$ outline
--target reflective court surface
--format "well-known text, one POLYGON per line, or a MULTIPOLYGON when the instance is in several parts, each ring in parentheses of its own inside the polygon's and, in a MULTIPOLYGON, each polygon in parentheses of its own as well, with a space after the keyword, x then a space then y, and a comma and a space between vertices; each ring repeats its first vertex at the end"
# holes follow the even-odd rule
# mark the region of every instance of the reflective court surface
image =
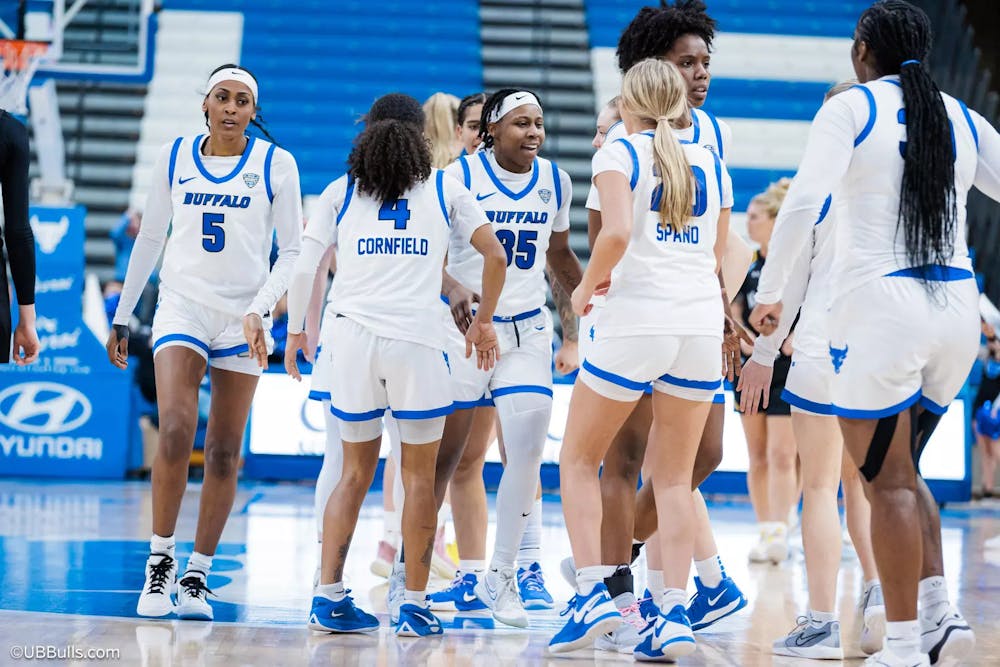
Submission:
MULTIPOLYGON (((318 554, 311 487, 297 485, 242 484, 208 580, 216 622, 139 619, 135 614, 151 524, 149 483, 51 483, 0 481, 0 665, 27 663, 32 655, 55 657, 44 664, 208 665, 520 665, 629 664, 632 656, 585 650, 553 657, 546 654, 547 642, 563 623, 559 613, 573 592, 559 574, 559 561, 570 553, 561 510, 555 500, 545 501, 542 566, 557 609, 530 613, 530 626, 526 631, 495 624, 488 613, 439 614, 447 627, 441 639, 397 639, 389 630, 385 604, 386 582, 368 572, 382 532, 381 495, 372 493, 363 508, 344 578, 360 606, 380 616, 383 626, 378 634, 335 636, 310 632, 305 628, 318 554)), ((724 566, 751 601, 745 610, 698 635, 698 652, 680 662, 689 665, 799 665, 812 661, 770 656, 770 643, 790 631, 807 604, 800 543, 791 560, 779 566, 747 564, 747 553, 758 538, 751 509, 744 503, 712 503, 710 509, 724 566)), ((1000 546, 986 547, 986 541, 1000 534, 1000 500, 989 503, 950 506, 943 512, 944 548, 949 591, 977 633, 976 665, 1000 665, 1000 546)), ((862 576, 849 545, 845 545, 838 591, 846 664, 859 664, 857 602, 862 576)), ((191 551, 200 486, 192 484, 185 497, 178 532, 178 555, 182 568, 191 551)), ((641 561, 636 569, 637 588, 642 584, 641 561)), ((432 578, 431 591, 448 583, 432 578)))

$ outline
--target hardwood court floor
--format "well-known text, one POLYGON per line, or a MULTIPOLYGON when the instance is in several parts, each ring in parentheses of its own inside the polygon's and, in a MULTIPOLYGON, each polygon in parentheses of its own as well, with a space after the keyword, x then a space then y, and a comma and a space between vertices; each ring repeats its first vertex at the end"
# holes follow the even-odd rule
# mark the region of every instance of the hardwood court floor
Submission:
MULTIPOLYGON (((558 563, 570 551, 558 503, 545 502, 544 567, 557 609, 532 613, 529 630, 495 627, 488 614, 441 615, 447 625, 444 638, 400 640, 388 632, 384 581, 367 572, 381 531, 381 497, 374 493, 365 506, 346 574, 358 603, 383 618, 383 630, 372 636, 334 636, 312 633, 304 628, 317 555, 311 488, 294 485, 242 485, 208 583, 217 594, 214 623, 136 618, 135 601, 141 588, 150 527, 149 483, 52 483, 4 480, 0 482, 0 665, 17 664, 21 647, 42 646, 82 659, 57 659, 44 664, 213 665, 519 665, 629 664, 632 657, 585 650, 557 657, 545 655, 546 642, 562 623, 558 612, 572 593, 558 573, 558 563), (86 660, 87 650, 118 650, 117 659, 86 660)), ((713 504, 710 508, 724 564, 751 601, 746 610, 699 635, 699 649, 681 665, 807 665, 810 661, 770 656, 770 643, 790 630, 807 603, 801 553, 782 566, 748 566, 745 557, 756 536, 748 504, 713 504)), ((1000 549, 984 549, 984 540, 1000 534, 1000 502, 949 508, 943 516, 946 565, 950 591, 979 636, 975 664, 1000 666, 1000 549)), ((839 583, 839 604, 848 664, 860 664, 854 608, 861 577, 855 559, 849 554, 844 558, 839 583)), ((181 563, 190 552, 200 487, 193 484, 186 495, 178 532, 181 563)))

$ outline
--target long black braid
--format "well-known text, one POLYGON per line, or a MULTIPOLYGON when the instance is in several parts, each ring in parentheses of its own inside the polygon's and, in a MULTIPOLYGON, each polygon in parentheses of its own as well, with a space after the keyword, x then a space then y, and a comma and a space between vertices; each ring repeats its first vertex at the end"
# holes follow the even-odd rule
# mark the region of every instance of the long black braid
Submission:
POLYGON ((492 148, 494 144, 494 139, 489 133, 488 127, 490 115, 502 105, 503 101, 508 95, 519 92, 528 92, 534 95, 537 100, 541 103, 541 98, 535 93, 529 89, 525 88, 503 88, 490 95, 483 104, 479 131, 479 135, 482 141, 482 148, 487 149, 492 148))
MULTIPOLYGON (((924 11, 903 0, 880 0, 862 14, 857 24, 857 40, 863 41, 872 52, 879 75, 899 74, 905 112, 906 142, 897 229, 903 230, 907 262, 913 267, 948 263, 953 255, 957 221, 957 210, 954 177, 954 146, 950 123, 941 94, 924 63, 932 45, 932 30, 929 18, 924 11)), ((932 291, 937 283, 928 282, 926 272, 920 278, 932 291)))
POLYGON ((641 9, 620 36, 617 48, 618 67, 623 73, 640 61, 650 57, 660 58, 671 50, 675 41, 683 35, 693 34, 702 38, 710 52, 715 31, 716 22, 707 13, 705 3, 700 0, 678 0, 672 5, 662 0, 659 7, 646 6, 641 9))
POLYGON ((423 133, 424 116, 420 103, 410 96, 395 93, 382 97, 374 103, 367 116, 365 129, 358 137, 348 159, 349 173, 356 180, 358 189, 363 193, 382 203, 395 201, 405 192, 418 183, 426 180, 431 174, 431 155, 428 143, 423 133))
MULTIPOLYGON (((259 105, 257 105, 257 100, 254 100, 256 118, 251 120, 250 124, 254 126, 267 140, 276 145, 281 146, 268 130, 259 105)), ((256 81, 257 77, 248 69, 239 65, 231 63, 227 63, 220 66, 211 72, 209 78, 218 72, 224 69, 239 69, 245 71, 256 81)), ((208 127, 208 111, 204 112, 206 125, 208 127)), ((206 91, 206 95, 210 92, 211 91, 206 91)))

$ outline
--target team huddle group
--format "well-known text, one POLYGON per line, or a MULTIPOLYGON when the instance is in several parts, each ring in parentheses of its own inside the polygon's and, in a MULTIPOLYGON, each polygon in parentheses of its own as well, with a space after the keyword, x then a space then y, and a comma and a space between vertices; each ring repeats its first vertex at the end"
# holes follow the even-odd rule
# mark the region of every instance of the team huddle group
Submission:
MULTIPOLYGON (((387 94, 371 105, 348 159, 347 173, 327 186, 304 230, 297 168, 289 152, 246 134, 261 105, 257 79, 241 66, 224 65, 211 74, 202 106, 209 132, 165 145, 154 169, 149 197, 107 347, 112 364, 127 367, 129 321, 141 289, 166 245, 153 338, 161 440, 153 467, 153 532, 138 615, 212 620, 206 579, 235 494, 242 434, 256 384, 271 347, 269 313, 287 291, 286 371, 298 380, 301 355, 314 363, 311 395, 326 406, 327 448, 315 498, 322 553, 307 627, 333 633, 377 631, 379 619, 356 604, 343 584, 344 566, 364 497, 376 473, 383 427, 391 434, 396 501, 379 554, 389 580, 387 607, 396 635, 421 637, 443 633, 436 611, 489 610, 499 623, 528 628, 528 610, 553 608, 541 571, 539 472, 552 409, 553 320, 546 304, 548 274, 563 331, 558 370, 578 369, 560 459, 562 508, 573 552, 561 569, 576 590, 548 647, 553 654, 591 647, 631 654, 638 660, 672 662, 696 650, 695 633, 744 608, 748 601, 723 568, 699 486, 722 460, 723 377, 738 383, 741 410, 752 415, 774 401, 772 366, 795 321, 794 360, 781 396, 791 407, 801 469, 809 607, 794 630, 773 644, 775 654, 837 660, 845 657, 835 605, 840 546, 837 494, 843 451, 854 466, 848 521, 865 575, 860 642, 872 665, 924 665, 965 658, 975 638, 945 590, 938 510, 915 466, 935 426, 965 380, 979 345, 978 295, 965 242, 965 198, 972 186, 1000 201, 1000 135, 980 115, 938 90, 922 62, 931 45, 928 16, 903 0, 879 0, 859 17, 851 57, 858 80, 833 88, 815 119, 796 179, 757 198, 752 208, 777 221, 754 269, 755 293, 735 320, 729 305, 750 265, 749 250, 729 229, 734 190, 725 162, 732 140, 730 128, 705 111, 714 23, 699 0, 642 8, 621 35, 617 52, 623 87, 597 118, 592 186, 587 200, 591 255, 585 271, 569 246, 570 178, 538 153, 546 139, 541 100, 529 90, 508 89, 465 97, 449 125, 462 151, 427 141, 432 117, 409 95, 387 94), (213 388, 195 547, 179 579, 174 536, 197 419, 197 388, 208 367, 213 388), (440 556, 438 514, 450 490, 458 544, 458 571, 448 588, 428 594, 429 570, 440 556), (505 464, 496 499, 496 538, 487 562, 483 457, 496 432, 505 464), (645 592, 635 590, 630 564, 646 550, 645 592), (686 592, 692 560, 697 572, 693 597, 686 592), (335 273, 324 310, 321 304, 330 270, 335 273), (272 234, 277 237, 278 257, 269 267, 272 234)), ((771 485, 759 558, 785 558, 787 512, 798 497, 793 474, 788 490, 771 485)))

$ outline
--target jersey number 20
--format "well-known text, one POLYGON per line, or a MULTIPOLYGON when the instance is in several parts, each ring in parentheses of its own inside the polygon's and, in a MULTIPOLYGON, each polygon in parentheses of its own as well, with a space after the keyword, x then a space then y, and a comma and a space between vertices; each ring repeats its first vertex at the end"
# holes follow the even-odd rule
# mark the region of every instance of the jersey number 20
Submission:
POLYGON ((203 214, 203 236, 202 245, 204 250, 214 253, 219 252, 225 247, 225 232, 222 226, 224 222, 224 214, 218 213, 209 213, 207 212, 203 214))
MULTIPOLYGON (((691 171, 695 181, 695 199, 692 211, 692 217, 699 217, 705 214, 707 210, 707 182, 706 175, 703 169, 697 166, 691 166, 691 171)), ((660 209, 663 190, 662 183, 653 190, 651 198, 651 203, 650 210, 657 213, 660 209)))

